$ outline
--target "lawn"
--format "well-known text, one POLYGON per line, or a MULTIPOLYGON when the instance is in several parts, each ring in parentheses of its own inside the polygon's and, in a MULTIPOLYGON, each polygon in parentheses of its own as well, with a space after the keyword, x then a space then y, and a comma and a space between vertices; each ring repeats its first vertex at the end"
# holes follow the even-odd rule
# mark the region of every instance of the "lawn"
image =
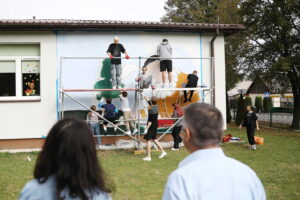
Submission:
MULTIPOLYGON (((247 164, 258 174, 264 185, 269 200, 293 200, 300 199, 300 132, 292 132, 263 129, 256 134, 259 136, 263 136, 266 144, 258 146, 257 151, 252 151, 247 148, 246 143, 242 144, 226 144, 222 146, 227 155, 235 158, 247 164)), ((118 150, 120 151, 99 151, 99 157, 103 166, 115 184, 117 190, 113 195, 113 199, 122 200, 128 200, 130 199, 137 200, 141 199, 146 200, 160 199, 162 195, 163 189, 169 173, 175 169, 180 161, 187 155, 187 151, 183 150, 176 152, 168 151, 168 156, 164 159, 158 159, 159 152, 154 152, 152 162, 145 162, 140 159, 145 155, 135 155, 130 151, 118 150)), ((37 153, 22 153, 14 154, 2 153, 0 156, 0 200, 16 199, 25 183, 32 178, 32 173, 37 153), (27 160, 28 155, 32 159, 31 163, 27 160)), ((246 140, 245 133, 235 128, 230 128, 225 132, 246 140)))

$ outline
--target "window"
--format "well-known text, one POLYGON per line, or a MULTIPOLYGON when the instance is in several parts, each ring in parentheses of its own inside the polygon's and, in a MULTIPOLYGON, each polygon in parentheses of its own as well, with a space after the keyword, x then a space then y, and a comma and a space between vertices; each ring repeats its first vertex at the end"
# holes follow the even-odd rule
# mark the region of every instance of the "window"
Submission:
POLYGON ((0 44, 0 101, 5 101, 40 100, 40 44, 0 44))

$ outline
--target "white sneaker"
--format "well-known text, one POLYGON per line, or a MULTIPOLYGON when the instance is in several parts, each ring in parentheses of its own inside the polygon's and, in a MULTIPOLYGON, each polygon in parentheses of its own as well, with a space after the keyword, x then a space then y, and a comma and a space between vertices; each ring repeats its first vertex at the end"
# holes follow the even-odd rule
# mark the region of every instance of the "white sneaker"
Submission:
POLYGON ((141 159, 145 160, 143 161, 151 161, 151 157, 146 157, 141 159))
POLYGON ((171 148, 172 151, 179 151, 179 148, 171 148))
POLYGON ((182 142, 180 143, 179 144, 179 148, 184 147, 184 143, 182 142))
POLYGON ((107 134, 107 127, 103 127, 104 130, 107 134))
POLYGON ((169 88, 175 88, 176 86, 176 84, 174 83, 169 83, 169 88))
POLYGON ((133 131, 132 135, 135 135, 138 131, 135 127, 135 129, 133 131))
POLYGON ((113 86, 113 89, 117 89, 117 86, 113 86))
POLYGON ((118 131, 117 130, 117 127, 114 127, 114 132, 118 131))
POLYGON ((251 150, 256 150, 256 145, 251 145, 251 150))
POLYGON ((167 88, 167 84, 165 83, 164 82, 161 86, 161 88, 167 88))
POLYGON ((128 135, 131 135, 131 132, 130 131, 126 131, 127 136, 128 135))
POLYGON ((164 158, 167 154, 164 150, 164 153, 163 151, 159 157, 160 158, 164 158))

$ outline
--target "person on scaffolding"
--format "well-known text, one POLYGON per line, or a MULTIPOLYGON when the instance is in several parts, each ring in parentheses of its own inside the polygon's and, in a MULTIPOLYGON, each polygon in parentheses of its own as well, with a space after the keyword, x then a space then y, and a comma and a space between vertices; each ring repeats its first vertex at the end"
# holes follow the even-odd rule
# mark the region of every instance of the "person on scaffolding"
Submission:
POLYGON ((171 61, 172 53, 172 48, 167 39, 163 39, 162 41, 163 42, 159 44, 157 48, 157 54, 160 58, 160 71, 162 75, 162 82, 161 88, 165 88, 169 87, 170 88, 174 88, 175 86, 174 82, 173 84, 172 66, 172 59, 171 61), (168 74, 169 85, 167 85, 167 78, 166 71, 168 74))
POLYGON ((117 116, 115 110, 116 112, 116 108, 113 103, 112 105, 112 100, 111 98, 107 98, 106 100, 106 104, 102 105, 101 107, 102 115, 101 117, 105 119, 103 123, 103 128, 106 133, 107 133, 107 129, 108 121, 114 124, 114 132, 118 131, 117 130, 117 127, 118 125, 116 121, 117 120, 117 116))
MULTIPOLYGON (((193 73, 188 75, 187 80, 187 85, 186 83, 185 88, 196 88, 198 83, 198 81, 197 70, 194 70, 193 73)), ((193 96, 194 90, 191 90, 190 93, 189 98, 186 96, 188 96, 188 92, 186 91, 184 91, 184 103, 187 103, 187 101, 192 102, 192 98, 193 96)))
POLYGON ((99 115, 97 115, 96 107, 97 106, 93 105, 89 108, 93 111, 90 111, 87 115, 87 120, 90 127, 94 135, 96 135, 98 143, 98 147, 100 148, 101 142, 100 132, 99 123, 99 117, 100 119, 99 115))
POLYGON ((108 49, 107 52, 108 55, 111 60, 111 77, 113 89, 117 89, 121 87, 121 78, 122 74, 121 63, 121 53, 124 53, 126 59, 129 59, 129 56, 123 45, 120 43, 119 42, 119 37, 115 36, 114 39, 114 43, 112 43, 110 44, 108 49))
POLYGON ((147 126, 144 132, 147 134, 143 136, 145 137, 144 138, 147 142, 147 157, 143 158, 144 161, 151 161, 151 139, 155 143, 161 152, 161 156, 160 154, 159 158, 164 158, 167 154, 164 150, 159 142, 156 138, 158 126, 158 117, 159 109, 157 103, 157 98, 153 96, 150 101, 149 101, 145 95, 144 98, 148 100, 149 104, 150 105, 148 113, 149 113, 147 122, 147 126))
POLYGON ((126 127, 126 133, 127 135, 131 135, 130 126, 133 130, 133 133, 131 134, 136 134, 138 131, 136 127, 136 125, 133 120, 131 110, 129 105, 128 94, 126 91, 124 91, 120 93, 120 97, 119 95, 122 105, 123 119, 124 119, 126 127))
POLYGON ((146 89, 150 87, 151 85, 152 87, 152 75, 147 73, 147 66, 143 66, 142 69, 142 73, 141 71, 140 77, 139 75, 136 79, 136 82, 138 82, 140 87, 140 89, 146 89))
POLYGON ((174 145, 172 149, 171 147, 171 150, 176 151, 178 151, 180 146, 178 145, 183 142, 183 141, 180 135, 179 135, 182 130, 182 122, 176 122, 182 117, 184 113, 182 108, 181 107, 178 103, 173 103, 172 105, 174 109, 172 116, 174 118, 179 118, 175 120, 175 123, 177 123, 172 130, 172 134, 174 142, 174 145))

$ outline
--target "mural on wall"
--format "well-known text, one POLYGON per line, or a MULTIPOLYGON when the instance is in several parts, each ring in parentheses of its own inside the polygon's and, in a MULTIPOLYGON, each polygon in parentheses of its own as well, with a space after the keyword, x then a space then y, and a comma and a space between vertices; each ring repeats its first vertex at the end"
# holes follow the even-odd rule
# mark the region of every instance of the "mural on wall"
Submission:
POLYGON ((22 68, 23 92, 23 96, 39 96, 40 94, 40 65, 38 60, 33 60, 31 61, 22 61, 22 68))
MULTIPOLYGON (((85 57, 108 57, 105 59, 84 59, 64 60, 62 74, 62 84, 65 89, 112 89, 111 74, 111 62, 109 58, 106 54, 107 47, 112 42, 114 35, 118 35, 122 44, 123 44, 130 57, 148 57, 148 59, 141 59, 140 65, 138 59, 122 59, 122 88, 137 88, 136 78, 138 78, 139 67, 147 66, 147 74, 152 75, 152 82, 150 86, 157 87, 162 81, 160 70, 160 62, 155 57, 158 44, 160 44, 163 38, 167 38, 171 44, 173 49, 173 57, 200 57, 200 41, 199 34, 174 34, 164 35, 157 33, 118 33, 114 34, 110 33, 64 33, 58 33, 58 58, 62 56, 85 57)), ((199 78, 198 85, 204 80, 203 84, 209 86, 209 63, 204 60, 196 59, 172 59, 173 65, 173 83, 175 83, 177 88, 182 88, 183 84, 187 82, 187 75, 197 69, 199 78), (203 65, 203 71, 200 69, 203 65)), ((185 105, 183 91, 157 91, 148 90, 143 93, 149 98, 153 95, 158 97, 161 116, 166 117, 170 116, 173 110, 172 103, 176 102, 185 105)), ((105 91, 103 92, 85 92, 71 93, 72 96, 88 106, 93 105, 97 105, 102 102, 105 103, 105 98, 114 98, 112 103, 119 109, 121 108, 121 103, 118 97, 120 91, 105 91)), ((137 96, 136 92, 130 91, 128 95, 130 105, 133 110, 138 110, 145 116, 143 111, 145 103, 142 103, 138 109, 136 98, 137 96)), ((86 110, 72 100, 66 97, 65 100, 64 110, 86 110)), ((201 100, 199 91, 196 90, 191 101, 196 102, 201 100)))
MULTIPOLYGON (((183 91, 158 91, 154 90, 152 91, 145 91, 144 95, 148 97, 155 96, 158 98, 158 103, 160 110, 160 115, 163 117, 170 117, 173 111, 172 104, 175 103, 179 103, 182 107, 190 102, 184 102, 183 91)), ((160 63, 158 59, 154 59, 158 55, 155 55, 145 61, 142 67, 147 67, 147 75, 152 76, 152 82, 149 88, 158 88, 162 80, 160 69, 160 63)), ((111 65, 110 59, 104 59, 102 63, 99 80, 94 84, 94 89, 112 89, 111 75, 110 71, 111 65)), ((121 88, 137 88, 138 70, 139 72, 138 66, 134 65, 128 65, 126 66, 122 66, 123 70, 123 76, 122 78, 123 82, 121 88)), ((173 67, 173 81, 176 85, 176 88, 180 88, 187 83, 187 78, 188 74, 181 72, 177 67, 173 67)), ((94 97, 101 102, 100 105, 104 104, 106 98, 113 98, 115 104, 118 104, 118 100, 120 91, 104 91, 99 93, 94 97)), ((133 105, 133 111, 137 112, 137 109, 140 111, 142 117, 146 117, 144 110, 145 104, 141 103, 140 108, 138 108, 137 97, 137 92, 131 92, 129 96, 130 101, 133 105)), ((195 91, 191 102, 196 102, 200 101, 200 97, 198 91, 195 91)))

